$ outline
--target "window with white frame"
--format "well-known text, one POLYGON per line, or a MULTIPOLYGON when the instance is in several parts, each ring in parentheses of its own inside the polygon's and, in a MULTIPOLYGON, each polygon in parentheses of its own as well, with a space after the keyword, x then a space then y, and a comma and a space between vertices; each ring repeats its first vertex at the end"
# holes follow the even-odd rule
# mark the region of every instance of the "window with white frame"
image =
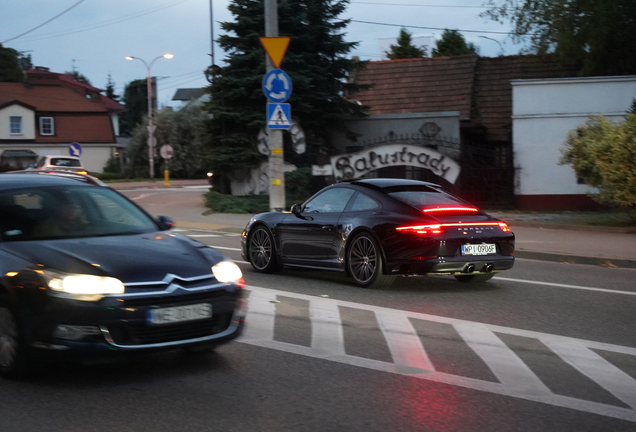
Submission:
POLYGON ((39 121, 40 131, 40 135, 54 135, 54 121, 53 117, 40 117, 39 121))
POLYGON ((13 135, 20 135, 23 133, 22 126, 22 116, 10 116, 10 134, 13 135))

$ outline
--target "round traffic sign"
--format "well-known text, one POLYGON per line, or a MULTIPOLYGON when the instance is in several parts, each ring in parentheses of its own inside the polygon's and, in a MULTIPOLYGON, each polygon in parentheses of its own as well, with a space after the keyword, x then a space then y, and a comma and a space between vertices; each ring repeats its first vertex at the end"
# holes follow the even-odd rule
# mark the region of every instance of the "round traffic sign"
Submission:
POLYGON ((285 102, 290 96, 292 92, 292 83, 290 78, 282 69, 272 69, 263 77, 262 86, 265 96, 272 102, 279 103, 285 102))
POLYGON ((72 156, 76 157, 80 157, 82 153, 82 148, 80 144, 76 142, 74 142, 70 144, 69 149, 69 155, 72 156))
POLYGON ((173 157, 174 152, 172 147, 169 145, 163 145, 160 149, 160 153, 161 157, 165 159, 169 159, 173 157))

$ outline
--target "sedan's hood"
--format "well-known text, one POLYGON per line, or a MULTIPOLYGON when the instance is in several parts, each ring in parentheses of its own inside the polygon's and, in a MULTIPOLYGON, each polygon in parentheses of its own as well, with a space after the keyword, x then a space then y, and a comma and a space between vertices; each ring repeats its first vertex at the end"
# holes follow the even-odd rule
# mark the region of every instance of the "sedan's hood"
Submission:
POLYGON ((211 266, 223 259, 223 254, 181 235, 163 232, 145 234, 72 239, 5 243, 4 249, 49 269, 70 273, 90 274, 116 277, 125 283, 163 280, 166 274, 172 274, 184 278, 211 274, 211 266))

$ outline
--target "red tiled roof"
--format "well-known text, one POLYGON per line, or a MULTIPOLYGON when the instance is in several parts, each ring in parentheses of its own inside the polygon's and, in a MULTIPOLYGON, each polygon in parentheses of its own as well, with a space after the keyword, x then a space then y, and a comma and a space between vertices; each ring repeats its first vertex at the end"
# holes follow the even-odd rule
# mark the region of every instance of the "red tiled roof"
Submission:
POLYGON ((358 72, 354 82, 358 84, 370 84, 373 88, 354 94, 353 98, 370 107, 369 114, 458 111, 462 119, 470 118, 471 98, 477 54, 451 57, 425 58, 372 62, 368 63, 365 69, 358 72))
POLYGON ((565 67, 550 57, 525 56, 479 57, 475 55, 460 56, 371 62, 355 76, 355 83, 372 85, 371 89, 356 93, 351 97, 370 107, 369 114, 438 112, 443 111, 459 111, 461 120, 469 120, 486 128, 488 140, 508 140, 511 131, 512 99, 511 79, 537 79, 576 76, 576 70, 565 67))
POLYGON ((109 116, 105 115, 89 115, 79 117, 76 115, 59 115, 55 116, 55 136, 36 136, 36 142, 45 142, 52 143, 56 142, 63 143, 75 142, 84 143, 96 143, 115 142, 115 138, 112 123, 109 116))
POLYGON ((104 113, 108 111, 104 106, 85 97, 72 90, 60 85, 44 85, 26 86, 21 83, 0 83, 0 106, 16 100, 29 105, 35 107, 37 111, 48 112, 99 112, 104 113))

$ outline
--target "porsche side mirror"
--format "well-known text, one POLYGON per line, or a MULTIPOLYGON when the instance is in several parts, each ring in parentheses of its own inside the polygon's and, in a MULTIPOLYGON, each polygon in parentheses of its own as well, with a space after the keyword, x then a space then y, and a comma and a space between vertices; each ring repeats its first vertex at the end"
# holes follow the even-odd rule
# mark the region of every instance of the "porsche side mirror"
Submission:
POLYGON ((295 214, 293 215, 299 216, 302 212, 302 205, 298 204, 293 204, 291 207, 291 213, 295 214))
POLYGON ((162 230, 169 230, 177 226, 176 225, 176 224, 170 217, 166 216, 158 216, 157 221, 162 230))

